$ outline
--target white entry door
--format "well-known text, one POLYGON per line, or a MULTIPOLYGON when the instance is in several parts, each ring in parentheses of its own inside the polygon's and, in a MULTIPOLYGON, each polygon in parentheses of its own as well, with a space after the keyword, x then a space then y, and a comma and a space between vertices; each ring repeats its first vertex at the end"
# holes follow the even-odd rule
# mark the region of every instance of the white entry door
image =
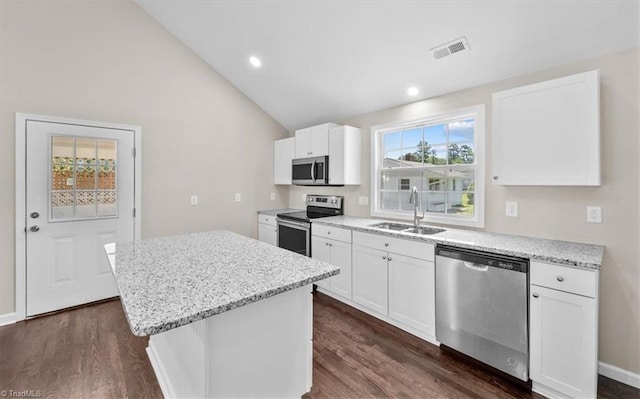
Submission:
POLYGON ((117 290, 103 246, 107 243, 134 240, 134 131, 61 123, 42 122, 28 120, 26 127, 26 315, 30 316, 116 296, 117 290))

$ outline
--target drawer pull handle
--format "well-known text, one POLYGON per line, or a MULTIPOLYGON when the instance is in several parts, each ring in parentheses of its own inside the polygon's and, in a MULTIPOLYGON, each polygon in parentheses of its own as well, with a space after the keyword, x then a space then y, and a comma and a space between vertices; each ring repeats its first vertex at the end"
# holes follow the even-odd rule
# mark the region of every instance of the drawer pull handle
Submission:
POLYGON ((332 245, 333 244, 329 243, 329 246, 332 247, 332 245))
POLYGON ((387 260, 389 261, 392 261, 392 258, 390 257, 389 256, 387 260))
POLYGON ((382 259, 385 260, 388 258, 386 256, 382 256, 382 259))
POLYGON ((389 243, 386 243, 384 244, 386 248, 387 247, 389 246, 389 243))
POLYGON ((327 234, 331 234, 331 231, 327 231, 327 234))
POLYGON ((539 294, 538 293, 534 293, 531 295, 535 298, 538 298, 539 296, 539 294))
POLYGON ((557 281, 561 282, 564 281, 564 277, 562 276, 557 276, 556 279, 557 277, 557 281))

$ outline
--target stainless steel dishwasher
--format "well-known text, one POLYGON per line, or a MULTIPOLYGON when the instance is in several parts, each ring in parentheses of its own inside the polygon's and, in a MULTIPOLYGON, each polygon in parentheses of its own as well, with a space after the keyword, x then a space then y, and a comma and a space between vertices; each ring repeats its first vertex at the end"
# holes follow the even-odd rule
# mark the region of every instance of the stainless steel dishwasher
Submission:
POLYGON ((445 345, 524 381, 529 380, 528 363, 528 282, 529 260, 470 250, 444 246, 437 246, 436 254, 436 337, 439 342, 445 345))

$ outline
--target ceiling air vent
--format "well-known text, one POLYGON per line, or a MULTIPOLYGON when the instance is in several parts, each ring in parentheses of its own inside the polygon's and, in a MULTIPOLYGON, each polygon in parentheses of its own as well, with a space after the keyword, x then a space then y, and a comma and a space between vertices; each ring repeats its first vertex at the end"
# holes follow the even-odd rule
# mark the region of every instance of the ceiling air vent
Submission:
POLYGON ((429 50, 433 55, 435 59, 439 59, 450 55, 456 53, 466 50, 470 49, 466 37, 463 36, 452 41, 436 47, 429 50))

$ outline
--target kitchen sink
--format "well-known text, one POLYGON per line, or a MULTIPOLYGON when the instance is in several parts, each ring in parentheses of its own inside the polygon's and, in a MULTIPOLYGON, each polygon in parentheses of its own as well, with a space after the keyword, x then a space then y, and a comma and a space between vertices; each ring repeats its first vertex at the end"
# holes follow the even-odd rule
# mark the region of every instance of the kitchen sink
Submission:
POLYGON ((440 233, 445 231, 445 229, 429 227, 418 227, 416 228, 412 228, 405 230, 401 231, 403 232, 422 235, 428 235, 440 233))
POLYGON ((410 224, 397 223, 389 222, 383 222, 374 224, 368 226, 387 230, 399 231, 398 232, 415 234, 422 235, 428 235, 440 233, 445 231, 445 229, 424 226, 416 227, 410 224))
POLYGON ((378 223, 370 225, 368 227, 372 227, 388 230, 400 231, 412 228, 412 225, 399 223, 385 222, 381 222, 383 223, 378 223))

